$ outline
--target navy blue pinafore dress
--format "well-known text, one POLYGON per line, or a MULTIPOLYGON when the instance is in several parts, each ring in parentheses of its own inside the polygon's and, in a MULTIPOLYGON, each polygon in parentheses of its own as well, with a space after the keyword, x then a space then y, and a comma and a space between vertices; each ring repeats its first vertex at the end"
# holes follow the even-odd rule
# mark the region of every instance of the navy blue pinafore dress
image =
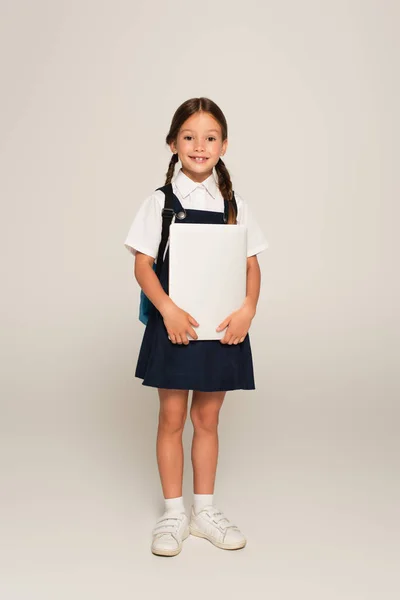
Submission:
MULTIPOLYGON (((218 340, 208 340, 190 341, 188 345, 174 344, 170 341, 160 312, 152 305, 139 353, 135 376, 143 380, 142 385, 160 388, 194 390, 206 392, 236 390, 251 390, 255 389, 252 355, 249 334, 247 334, 243 342, 236 345, 223 344, 218 340)), ((225 224, 229 202, 225 200, 225 211, 221 212, 190 209, 184 209, 176 195, 173 193, 174 211, 177 216, 174 222, 178 224, 193 223, 225 224)), ((165 292, 169 294, 169 246, 168 246, 160 277, 160 282, 165 292)))

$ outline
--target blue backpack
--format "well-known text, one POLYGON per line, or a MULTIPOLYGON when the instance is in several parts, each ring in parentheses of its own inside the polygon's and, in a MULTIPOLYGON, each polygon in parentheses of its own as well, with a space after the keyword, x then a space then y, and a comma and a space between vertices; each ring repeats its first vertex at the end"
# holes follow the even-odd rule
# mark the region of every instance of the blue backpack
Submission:
MULTIPOLYGON (((159 279, 160 277, 164 254, 169 236, 169 228, 175 213, 173 209, 173 193, 172 184, 171 183, 156 189, 163 191, 165 195, 164 207, 162 211, 162 231, 161 240, 158 251, 157 259, 153 264, 153 269, 159 279)), ((151 312, 155 307, 141 289, 139 312, 139 320, 146 326, 151 312)))

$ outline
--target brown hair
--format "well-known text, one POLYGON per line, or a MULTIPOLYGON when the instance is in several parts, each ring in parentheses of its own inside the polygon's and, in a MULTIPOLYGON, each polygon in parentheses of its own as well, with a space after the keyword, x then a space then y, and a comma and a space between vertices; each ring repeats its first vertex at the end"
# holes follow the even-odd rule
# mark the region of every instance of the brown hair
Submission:
MULTIPOLYGON (((175 112, 172 119, 169 131, 166 137, 166 143, 169 144, 176 140, 179 130, 184 122, 191 116, 197 112, 203 111, 211 114, 217 121, 221 128, 223 142, 227 137, 227 123, 224 115, 220 108, 210 99, 205 97, 201 97, 190 99, 181 104, 175 112)), ((227 167, 220 157, 215 167, 218 186, 224 199, 229 200, 228 224, 236 224, 236 216, 232 201, 232 183, 227 167)), ((165 185, 171 182, 175 170, 175 166, 179 159, 178 154, 172 154, 166 175, 165 185)))

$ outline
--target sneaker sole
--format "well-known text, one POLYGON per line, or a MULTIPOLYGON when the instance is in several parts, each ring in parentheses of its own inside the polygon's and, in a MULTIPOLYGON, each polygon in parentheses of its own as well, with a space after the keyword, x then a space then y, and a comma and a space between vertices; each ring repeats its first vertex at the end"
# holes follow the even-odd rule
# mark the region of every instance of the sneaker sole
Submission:
POLYGON ((241 542, 234 544, 226 544, 222 542, 219 542, 210 536, 198 530, 191 525, 189 527, 191 535, 206 539, 216 546, 222 549, 231 550, 241 549, 246 546, 247 541, 241 542))
MULTIPOLYGON (((181 543, 179 547, 177 549, 173 550, 156 550, 151 547, 151 551, 154 555, 161 556, 175 556, 179 554, 181 552, 182 548, 182 543, 181 543)), ((182 536, 182 542, 188 538, 190 534, 190 530, 187 530, 182 536)))

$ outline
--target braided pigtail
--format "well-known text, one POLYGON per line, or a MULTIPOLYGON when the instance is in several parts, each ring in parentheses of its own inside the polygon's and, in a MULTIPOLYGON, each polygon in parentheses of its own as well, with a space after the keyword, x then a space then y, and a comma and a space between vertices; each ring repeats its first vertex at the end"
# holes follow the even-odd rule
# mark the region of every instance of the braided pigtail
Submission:
POLYGON ((231 201, 233 196, 232 189, 232 184, 229 172, 225 164, 221 158, 220 158, 215 167, 218 179, 218 186, 224 199, 229 200, 228 209, 228 224, 236 224, 236 213, 232 202, 231 201))
POLYGON ((179 159, 178 154, 174 152, 171 157, 170 161, 166 175, 165 185, 169 184, 171 181, 173 177, 175 169, 175 166, 179 159))

